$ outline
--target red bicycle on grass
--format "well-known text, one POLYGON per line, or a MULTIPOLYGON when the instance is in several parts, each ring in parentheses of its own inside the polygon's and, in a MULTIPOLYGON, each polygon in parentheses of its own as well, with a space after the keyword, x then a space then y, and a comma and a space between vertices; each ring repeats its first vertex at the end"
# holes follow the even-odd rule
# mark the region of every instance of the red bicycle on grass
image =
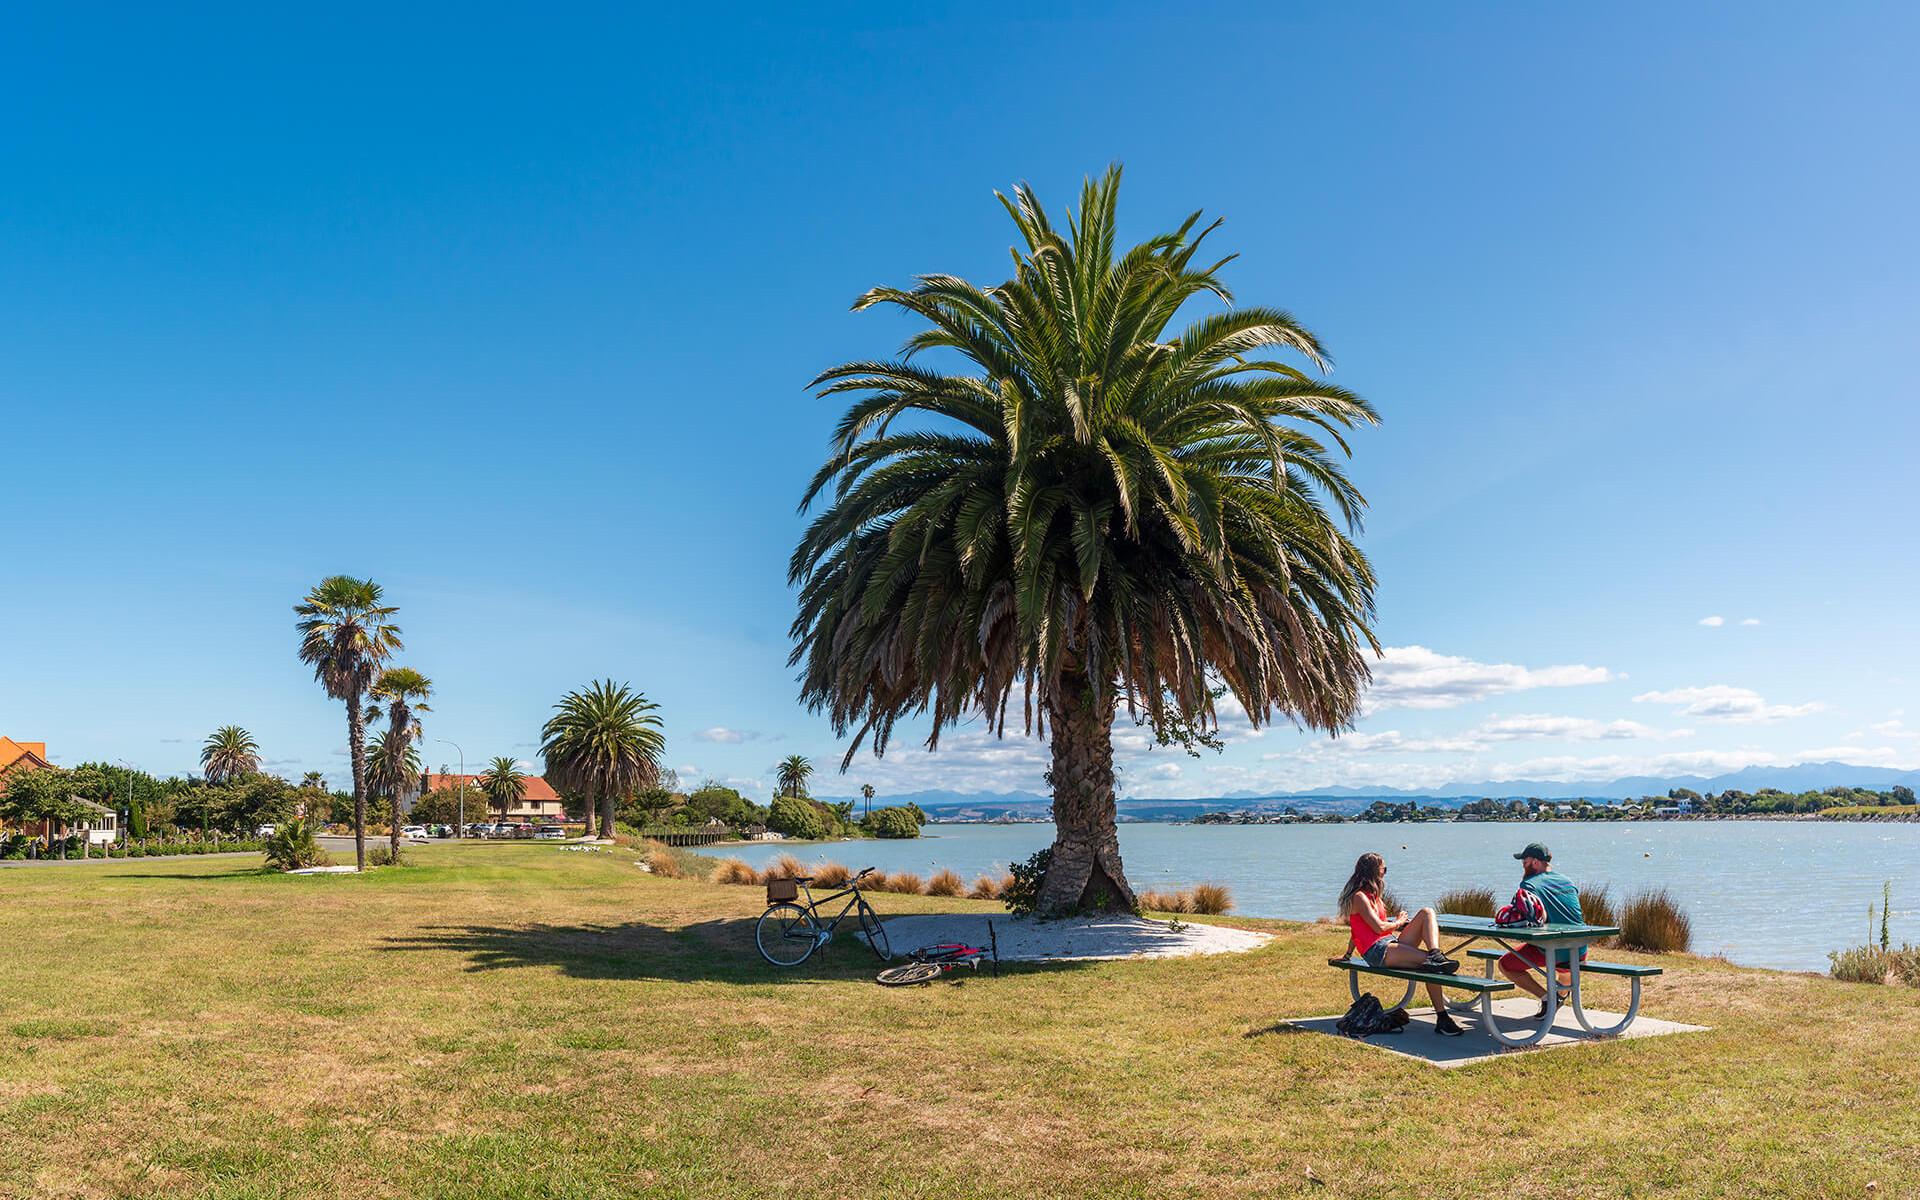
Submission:
POLYGON ((929 983, 945 974, 963 967, 976 971, 982 959, 990 955, 994 975, 998 974, 997 936, 990 920, 988 926, 990 947, 978 947, 960 943, 945 943, 919 948, 907 955, 911 961, 900 966, 887 968, 878 973, 875 980, 883 986, 904 986, 929 983))

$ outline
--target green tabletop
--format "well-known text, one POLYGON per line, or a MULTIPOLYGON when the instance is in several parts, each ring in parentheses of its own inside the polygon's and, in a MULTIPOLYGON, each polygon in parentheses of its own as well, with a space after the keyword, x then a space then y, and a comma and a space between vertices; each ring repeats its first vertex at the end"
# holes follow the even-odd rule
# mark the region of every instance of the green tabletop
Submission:
POLYGON ((1618 935, 1620 930, 1615 927, 1574 924, 1549 924, 1537 926, 1499 926, 1492 918, 1466 915, 1437 914, 1437 927, 1441 933, 1456 936, 1476 936, 1547 945, 1582 944, 1618 935))

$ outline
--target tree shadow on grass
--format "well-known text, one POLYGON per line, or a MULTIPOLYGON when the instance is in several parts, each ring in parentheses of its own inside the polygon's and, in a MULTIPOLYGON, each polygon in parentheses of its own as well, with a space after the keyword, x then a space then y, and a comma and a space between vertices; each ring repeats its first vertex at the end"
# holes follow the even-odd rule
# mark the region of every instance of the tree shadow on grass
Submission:
MULTIPOLYGON (((434 952, 464 955, 472 972, 529 967, 553 968, 575 978, 722 982, 750 985, 787 985, 870 979, 885 965, 844 925, 831 942, 797 967, 781 968, 769 964, 759 953, 753 937, 757 918, 715 919, 672 930, 640 922, 615 924, 433 925, 413 934, 388 938, 381 949, 390 952, 434 952)), ((1001 964, 1001 972, 1011 974, 1058 968, 1066 964, 1001 964)), ((992 977, 990 965, 979 969, 950 972, 948 980, 992 977)), ((894 965, 907 960, 896 954, 894 965)))

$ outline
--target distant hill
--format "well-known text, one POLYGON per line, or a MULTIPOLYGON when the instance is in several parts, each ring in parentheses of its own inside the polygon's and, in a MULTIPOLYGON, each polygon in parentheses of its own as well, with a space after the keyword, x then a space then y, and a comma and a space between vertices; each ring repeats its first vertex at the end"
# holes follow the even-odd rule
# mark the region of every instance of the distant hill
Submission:
MULTIPOLYGON (((1464 781, 1427 789, 1345 786, 1280 793, 1238 792, 1218 797, 1173 799, 1123 796, 1118 805, 1121 820, 1144 821, 1184 820, 1205 811, 1277 809, 1291 805, 1306 811, 1355 812, 1377 799, 1428 803, 1453 806, 1475 798, 1618 799, 1661 794, 1681 786, 1702 792, 1778 790, 1798 792, 1836 786, 1863 787, 1882 791, 1898 784, 1920 789, 1920 771, 1824 762, 1780 767, 1754 767, 1715 776, 1630 776, 1602 782, 1523 781, 1464 781)), ((876 797, 876 804, 916 804, 937 820, 1045 819, 1050 811, 1050 797, 1029 792, 967 793, 940 789, 876 797)))

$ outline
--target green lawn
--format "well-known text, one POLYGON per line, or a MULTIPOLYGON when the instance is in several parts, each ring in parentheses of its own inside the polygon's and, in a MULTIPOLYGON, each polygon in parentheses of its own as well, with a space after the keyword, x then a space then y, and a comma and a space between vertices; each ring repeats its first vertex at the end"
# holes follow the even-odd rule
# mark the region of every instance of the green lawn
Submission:
MULTIPOLYGON (((1649 1013, 1717 1027, 1708 1033, 1518 1055, 1448 1072, 1275 1023, 1344 1007, 1345 982, 1322 961, 1345 941, 1330 928, 1257 921, 1282 937, 1261 953, 1194 960, 1029 969, 934 989, 881 990, 864 949, 840 942, 796 973, 774 974, 750 945, 760 891, 647 877, 627 854, 581 855, 535 845, 422 850, 418 867, 354 877, 264 877, 238 859, 0 870, 0 1196, 296 1197, 927 1196, 1845 1196, 1909 1194, 1920 1168, 1920 993, 1678 959, 1649 990, 1649 1013)), ((883 895, 882 913, 985 905, 883 895)))

